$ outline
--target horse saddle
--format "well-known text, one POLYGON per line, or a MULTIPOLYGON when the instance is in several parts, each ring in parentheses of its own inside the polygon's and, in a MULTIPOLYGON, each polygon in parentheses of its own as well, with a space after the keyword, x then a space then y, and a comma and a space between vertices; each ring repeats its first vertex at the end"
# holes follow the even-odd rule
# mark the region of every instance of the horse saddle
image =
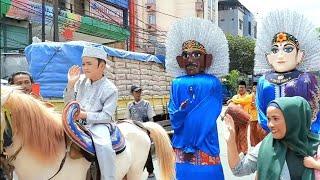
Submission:
MULTIPOLYGON (((95 150, 93 142, 91 136, 91 132, 80 123, 74 121, 74 117, 80 112, 80 105, 75 101, 73 101, 66 105, 63 111, 62 117, 64 129, 65 132, 72 142, 76 144, 80 149, 84 151, 90 155, 90 157, 94 157, 95 155, 95 150)), ((110 131, 105 133, 109 133, 111 138, 113 150, 118 154, 119 154, 124 151, 126 147, 125 140, 125 139, 120 130, 116 124, 110 123, 106 124, 109 130, 110 131)))

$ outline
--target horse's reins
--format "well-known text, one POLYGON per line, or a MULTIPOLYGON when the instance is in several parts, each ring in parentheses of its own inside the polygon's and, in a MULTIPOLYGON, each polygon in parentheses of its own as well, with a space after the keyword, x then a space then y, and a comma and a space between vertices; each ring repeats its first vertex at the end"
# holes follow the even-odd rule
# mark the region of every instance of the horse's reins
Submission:
POLYGON ((52 176, 47 180, 50 180, 56 176, 62 169, 65 163, 66 158, 67 156, 68 150, 67 146, 68 148, 66 137, 65 139, 66 151, 63 159, 62 159, 60 164, 59 167, 58 171, 52 176))

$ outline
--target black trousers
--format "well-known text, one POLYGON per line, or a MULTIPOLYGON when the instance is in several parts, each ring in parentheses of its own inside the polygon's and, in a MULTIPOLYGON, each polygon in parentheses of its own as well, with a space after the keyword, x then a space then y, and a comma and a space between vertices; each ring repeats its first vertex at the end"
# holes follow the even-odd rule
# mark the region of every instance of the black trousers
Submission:
POLYGON ((146 167, 149 174, 153 173, 154 169, 153 163, 152 160, 152 155, 151 150, 150 148, 149 152, 145 167, 146 167))
POLYGON ((0 180, 6 180, 6 178, 2 169, 1 167, 0 169, 0 180))

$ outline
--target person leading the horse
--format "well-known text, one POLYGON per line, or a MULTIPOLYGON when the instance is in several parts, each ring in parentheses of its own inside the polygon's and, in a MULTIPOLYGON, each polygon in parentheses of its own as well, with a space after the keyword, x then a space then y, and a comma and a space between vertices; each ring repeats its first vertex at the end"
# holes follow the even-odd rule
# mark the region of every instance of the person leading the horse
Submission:
POLYGON ((285 97, 300 96, 306 99, 310 104, 312 111, 312 122, 311 131, 320 134, 320 121, 319 110, 320 88, 317 83, 316 77, 309 72, 315 71, 319 71, 320 67, 320 42, 315 28, 310 21, 301 14, 294 11, 286 10, 280 10, 269 13, 263 21, 258 32, 255 53, 255 66, 254 68, 255 74, 266 74, 260 77, 257 88, 257 107, 259 115, 258 120, 262 127, 268 132, 266 111, 268 103, 279 97, 285 97))
POLYGON ((82 59, 82 69, 84 73, 84 76, 80 75, 80 66, 73 66, 69 69, 68 76, 68 84, 64 94, 64 99, 65 103, 75 100, 80 104, 81 108, 78 118, 84 120, 87 125, 86 126, 90 131, 92 136, 101 173, 101 180, 114 180, 116 171, 115 168, 115 153, 112 147, 109 131, 107 124, 113 122, 112 117, 116 109, 118 95, 118 91, 115 85, 104 76, 104 72, 106 65, 107 54, 101 47, 85 46, 83 50, 82 59))
POLYGON ((216 120, 221 112, 222 106, 222 87, 220 81, 216 76, 226 75, 228 72, 229 58, 227 40, 221 29, 216 25, 207 20, 203 20, 198 18, 186 18, 176 22, 168 33, 168 37, 166 46, 167 52, 167 56, 166 67, 167 71, 175 77, 172 82, 170 98, 168 109, 172 127, 174 131, 172 142, 176 155, 176 176, 178 180, 211 179, 214 174, 214 179, 220 180, 224 178, 223 170, 221 165, 217 126, 216 120))

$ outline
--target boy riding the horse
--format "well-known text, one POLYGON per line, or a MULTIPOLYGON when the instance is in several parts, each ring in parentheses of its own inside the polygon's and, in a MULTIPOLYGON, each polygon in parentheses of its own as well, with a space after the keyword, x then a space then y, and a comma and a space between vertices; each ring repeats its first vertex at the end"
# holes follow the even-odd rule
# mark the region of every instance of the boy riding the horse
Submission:
POLYGON ((116 155, 112 147, 108 126, 107 125, 113 122, 112 117, 116 109, 118 95, 118 91, 115 85, 104 76, 104 72, 106 65, 107 54, 102 47, 85 46, 83 50, 82 59, 82 69, 84 76, 80 75, 81 70, 79 66, 73 66, 69 69, 68 76, 68 84, 64 94, 64 99, 65 103, 75 100, 80 104, 81 110, 77 119, 83 120, 91 134, 94 144, 101 173, 101 180, 114 180, 116 176, 115 161, 116 155))

